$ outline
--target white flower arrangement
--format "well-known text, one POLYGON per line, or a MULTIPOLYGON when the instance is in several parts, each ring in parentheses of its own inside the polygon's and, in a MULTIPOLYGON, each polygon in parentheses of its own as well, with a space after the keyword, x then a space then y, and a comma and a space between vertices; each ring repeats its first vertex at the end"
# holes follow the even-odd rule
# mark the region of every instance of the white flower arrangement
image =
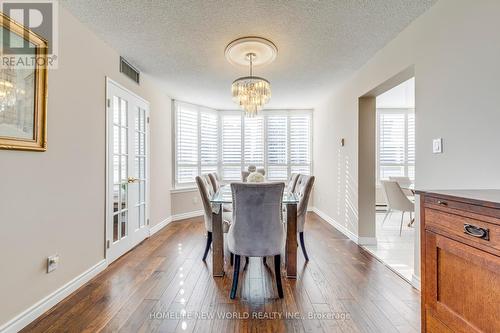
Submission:
POLYGON ((257 172, 253 172, 248 175, 247 180, 248 183, 260 183, 265 182, 265 178, 261 173, 257 172))

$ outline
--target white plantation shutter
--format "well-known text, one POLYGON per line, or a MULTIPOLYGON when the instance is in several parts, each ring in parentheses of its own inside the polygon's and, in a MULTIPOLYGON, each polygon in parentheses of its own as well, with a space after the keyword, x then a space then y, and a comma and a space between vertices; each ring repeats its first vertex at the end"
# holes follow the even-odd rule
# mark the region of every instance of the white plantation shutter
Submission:
POLYGON ((241 179, 242 161, 242 130, 241 126, 242 120, 240 113, 236 115, 229 115, 227 114, 223 115, 221 123, 222 127, 221 131, 222 133, 222 176, 225 181, 236 181, 241 179))
POLYGON ((244 170, 250 165, 254 165, 258 168, 264 168, 264 119, 261 115, 260 117, 244 118, 244 170))
POLYGON ((300 111, 296 110, 292 111, 264 111, 258 116, 251 118, 245 118, 239 111, 218 111, 208 108, 181 102, 175 101, 175 186, 183 187, 194 186, 194 178, 198 175, 214 172, 218 172, 224 182, 241 181, 241 171, 247 169, 249 165, 254 165, 259 168, 265 168, 267 179, 271 181, 286 180, 291 173, 311 174, 311 156, 312 114, 309 110, 300 111))
POLYGON ((414 175, 415 153, 414 114, 412 109, 382 109, 378 111, 377 123, 377 143, 379 171, 378 176, 379 180, 387 179, 391 176, 408 176, 413 179, 414 175))
POLYGON ((198 173, 198 113, 197 109, 189 105, 183 104, 176 104, 176 157, 177 161, 176 176, 176 182, 179 184, 193 183, 195 177, 198 173))
POLYGON ((290 150, 290 162, 291 172, 294 173, 310 174, 311 154, 311 117, 308 115, 293 115, 289 117, 289 125, 290 129, 289 134, 290 150))
POLYGON ((200 117, 200 156, 201 174, 216 172, 218 164, 218 117, 217 113, 206 110, 201 110, 200 117))
POLYGON ((267 178, 272 181, 277 180, 285 180, 288 176, 288 117, 284 115, 272 115, 267 117, 267 178))

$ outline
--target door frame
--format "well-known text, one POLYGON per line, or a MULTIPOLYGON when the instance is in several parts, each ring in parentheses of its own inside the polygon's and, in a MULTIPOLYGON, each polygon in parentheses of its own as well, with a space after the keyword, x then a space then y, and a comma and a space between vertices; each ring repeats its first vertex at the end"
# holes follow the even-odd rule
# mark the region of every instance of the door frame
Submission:
POLYGON ((115 258, 112 262, 109 255, 110 244, 112 240, 112 231, 110 227, 110 214, 109 209, 110 199, 109 173, 110 169, 109 160, 109 147, 110 141, 109 134, 109 117, 108 112, 109 106, 108 102, 109 96, 109 86, 112 84, 119 88, 124 90, 131 95, 145 103, 148 108, 146 115, 146 167, 146 183, 145 196, 146 208, 145 227, 147 228, 148 234, 147 238, 151 235, 150 218, 150 139, 150 103, 145 99, 116 81, 105 75, 105 98, 104 102, 105 126, 105 220, 104 229, 105 233, 104 244, 104 255, 107 265, 108 265, 120 257, 115 258))

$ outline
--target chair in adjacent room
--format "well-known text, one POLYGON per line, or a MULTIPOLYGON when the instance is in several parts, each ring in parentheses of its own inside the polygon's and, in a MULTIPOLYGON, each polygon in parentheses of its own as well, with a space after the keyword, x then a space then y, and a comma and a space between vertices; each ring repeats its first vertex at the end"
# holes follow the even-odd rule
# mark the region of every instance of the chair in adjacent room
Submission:
MULTIPOLYGON (((397 181, 387 180, 381 182, 382 186, 384 195, 387 205, 387 212, 382 223, 382 226, 389 215, 392 211, 402 211, 400 230, 400 235, 401 237, 403 221, 405 212, 410 212, 410 215, 415 209, 414 204, 405 194, 397 181)), ((410 217, 411 220, 411 214, 410 217)))

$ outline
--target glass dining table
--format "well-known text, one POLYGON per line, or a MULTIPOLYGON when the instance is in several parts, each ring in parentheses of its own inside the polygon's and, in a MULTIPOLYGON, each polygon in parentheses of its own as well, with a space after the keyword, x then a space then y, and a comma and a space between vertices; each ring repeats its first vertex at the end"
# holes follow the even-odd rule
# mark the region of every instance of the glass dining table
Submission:
MULTIPOLYGON (((212 274, 215 278, 224 276, 224 250, 222 222, 223 206, 232 204, 232 193, 230 185, 222 185, 219 189, 210 199, 212 207, 212 240, 213 244, 212 253, 212 274)), ((285 259, 286 277, 295 279, 297 274, 297 206, 299 199, 295 193, 289 192, 285 190, 282 201, 286 209, 286 234, 285 259)))

